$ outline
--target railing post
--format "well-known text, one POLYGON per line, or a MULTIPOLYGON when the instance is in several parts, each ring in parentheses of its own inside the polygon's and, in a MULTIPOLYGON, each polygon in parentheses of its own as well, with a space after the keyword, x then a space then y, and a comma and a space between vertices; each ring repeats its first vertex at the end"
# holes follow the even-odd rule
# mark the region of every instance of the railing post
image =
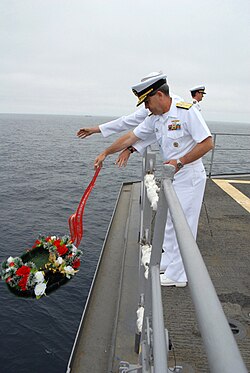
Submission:
POLYGON ((154 373, 168 373, 167 348, 166 335, 165 331, 163 313, 162 301, 161 292, 160 275, 159 266, 157 265, 151 267, 151 273, 152 295, 152 324, 153 346, 154 368, 154 373))
POLYGON ((167 217, 168 209, 168 205, 164 193, 163 183, 166 178, 171 184, 174 176, 175 168, 173 165, 168 167, 163 167, 163 174, 160 192, 159 199, 155 221, 154 233, 152 242, 152 246, 154 250, 152 250, 151 261, 151 265, 159 265, 161 260, 162 248, 164 237, 165 228, 167 217))
POLYGON ((213 138, 214 146, 212 150, 211 158, 210 162, 209 177, 210 178, 212 174, 212 169, 213 165, 214 157, 216 142, 216 134, 214 134, 214 140, 213 138))
POLYGON ((142 196, 141 201, 142 201, 141 206, 141 219, 140 238, 140 242, 145 241, 145 232, 147 229, 148 241, 151 242, 151 234, 152 228, 151 230, 152 216, 152 210, 150 204, 148 200, 147 195, 144 184, 144 176, 148 173, 153 173, 153 172, 155 168, 156 158, 156 154, 151 152, 147 152, 145 158, 143 162, 144 164, 142 176, 142 185, 141 192, 142 196))
POLYGON ((173 179, 175 169, 172 165, 171 167, 163 170, 162 186, 160 190, 160 193, 155 220, 154 232, 152 242, 152 249, 150 261, 149 275, 148 280, 144 280, 145 297, 143 327, 141 337, 141 350, 140 361, 143 367, 142 371, 146 373, 151 366, 155 373, 165 373, 169 372, 167 359, 168 351, 168 341, 166 341, 166 333, 164 325, 163 309, 162 304, 160 278, 160 264, 167 214, 168 207, 167 205, 163 187, 163 182, 164 178, 173 179), (151 355, 151 354, 153 354, 153 361, 151 355))

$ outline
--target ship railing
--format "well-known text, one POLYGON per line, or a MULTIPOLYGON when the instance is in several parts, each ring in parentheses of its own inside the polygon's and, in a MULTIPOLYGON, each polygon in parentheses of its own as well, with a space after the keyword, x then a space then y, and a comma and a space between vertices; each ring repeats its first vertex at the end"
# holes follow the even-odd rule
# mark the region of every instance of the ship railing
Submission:
MULTIPOLYGON (((148 246, 151 250, 151 260, 143 260, 140 266, 139 275, 139 295, 137 329, 135 343, 135 349, 139 354, 139 368, 132 367, 133 371, 161 373, 182 372, 182 367, 174 367, 174 371, 168 367, 168 358, 169 344, 168 331, 165 327, 161 294, 160 273, 160 263, 167 213, 170 212, 175 230, 180 251, 187 276, 189 287, 205 349, 211 373, 226 372, 248 373, 231 330, 195 240, 190 229, 172 184, 175 168, 170 165, 164 165, 157 210, 155 217, 153 212, 144 186, 142 187, 141 214, 141 248, 148 246)), ((155 154, 149 152, 143 164, 144 174, 153 173, 155 165, 155 154)), ((120 372, 130 372, 129 368, 120 368, 120 372)))
POLYGON ((250 134, 242 133, 226 133, 212 132, 214 147, 204 158, 204 162, 208 177, 227 175, 233 174, 234 175, 242 175, 250 173, 250 149, 249 145, 250 141, 250 134))

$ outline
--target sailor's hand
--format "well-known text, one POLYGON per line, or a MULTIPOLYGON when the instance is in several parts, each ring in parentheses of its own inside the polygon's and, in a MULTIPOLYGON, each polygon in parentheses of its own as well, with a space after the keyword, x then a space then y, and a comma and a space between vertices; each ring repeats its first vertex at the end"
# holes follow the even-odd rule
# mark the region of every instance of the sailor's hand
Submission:
POLYGON ((168 164, 174 166, 175 168, 175 173, 178 172, 177 164, 177 160, 176 159, 172 159, 168 161, 163 162, 165 163, 163 164, 168 164))
POLYGON ((101 132, 100 131, 100 130, 98 126, 97 127, 83 128, 82 128, 77 132, 77 136, 80 138, 85 138, 95 133, 101 132))
POLYGON ((127 163, 131 153, 128 149, 126 149, 122 151, 119 155, 115 163, 119 167, 126 167, 127 163))
POLYGON ((104 159, 105 161, 106 155, 104 153, 100 153, 102 154, 99 154, 97 158, 95 159, 94 164, 94 168, 97 169, 98 167, 102 167, 103 163, 104 159))

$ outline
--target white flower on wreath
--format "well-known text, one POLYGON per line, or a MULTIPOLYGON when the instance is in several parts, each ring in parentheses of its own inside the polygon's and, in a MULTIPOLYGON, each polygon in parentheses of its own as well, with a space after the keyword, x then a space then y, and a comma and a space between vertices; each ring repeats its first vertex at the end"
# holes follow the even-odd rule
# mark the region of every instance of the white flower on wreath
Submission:
POLYGON ((63 258, 62 257, 58 257, 56 261, 54 262, 58 265, 61 265, 63 262, 63 258))
POLYGON ((42 271, 37 271, 35 274, 35 280, 37 283, 41 283, 44 282, 44 276, 42 271))
POLYGON ((75 271, 72 266, 67 266, 64 268, 64 272, 65 272, 67 278, 70 278, 70 276, 73 276, 75 272, 75 271))
POLYGON ((7 259, 7 263, 10 264, 12 261, 13 263, 14 258, 11 256, 7 259))
POLYGON ((34 290, 36 297, 40 297, 44 294, 45 294, 46 287, 46 283, 40 283, 42 282, 38 283, 35 287, 34 290))

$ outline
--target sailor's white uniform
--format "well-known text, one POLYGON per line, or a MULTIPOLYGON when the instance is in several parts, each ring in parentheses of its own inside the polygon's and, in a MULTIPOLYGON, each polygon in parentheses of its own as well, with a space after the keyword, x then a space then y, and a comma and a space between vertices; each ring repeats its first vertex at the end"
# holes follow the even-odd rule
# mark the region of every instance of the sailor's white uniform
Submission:
POLYGON ((199 111, 201 111, 201 107, 198 101, 194 99, 193 102, 193 106, 199 111))
POLYGON ((104 137, 107 137, 113 134, 121 132, 127 130, 132 130, 146 118, 150 113, 151 112, 143 107, 140 108, 133 113, 129 115, 120 117, 120 118, 107 122, 98 126, 101 132, 104 137))
MULTIPOLYGON (((133 113, 105 123, 98 126, 103 136, 106 137, 124 131, 128 130, 132 130, 146 119, 150 115, 150 111, 144 107, 140 108, 133 113)), ((139 142, 133 145, 136 150, 142 154, 148 145, 152 144, 152 138, 156 142, 154 136, 148 138, 143 142, 139 142)), ((182 98, 174 94, 171 96, 174 102, 182 101, 182 98)))
MULTIPOLYGON (((172 101, 169 112, 159 115, 153 115, 146 118, 144 122, 137 126, 133 131, 136 136, 142 140, 146 140, 148 136, 154 136, 154 141, 157 140, 164 161, 172 159, 179 159, 190 151, 196 144, 201 142, 211 135, 210 131, 200 113, 192 107, 188 110, 176 107, 176 102, 172 101)), ((206 181, 206 176, 202 160, 200 159, 186 165, 175 174, 173 185, 181 204, 190 227, 195 238, 196 238, 198 222, 206 181)), ((164 275, 174 281, 181 282, 187 281, 174 230, 170 214, 168 215, 163 246, 162 265, 167 267, 164 275)))

